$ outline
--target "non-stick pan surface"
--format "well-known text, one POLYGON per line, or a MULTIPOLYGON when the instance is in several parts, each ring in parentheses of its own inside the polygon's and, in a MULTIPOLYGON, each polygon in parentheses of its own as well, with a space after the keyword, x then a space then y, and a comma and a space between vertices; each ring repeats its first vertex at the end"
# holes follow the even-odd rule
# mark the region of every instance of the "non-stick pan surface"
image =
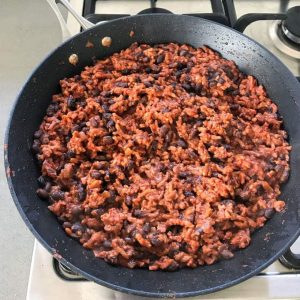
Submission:
POLYGON ((7 131, 6 139, 5 162, 9 174, 8 181, 13 198, 19 211, 27 225, 41 243, 67 266, 90 280, 119 291, 147 296, 168 297, 180 297, 191 296, 213 292, 236 284, 254 275, 277 259, 299 235, 300 163, 300 88, 298 82, 286 67, 268 51, 247 37, 231 29, 213 22, 193 17, 161 14, 163 15, 142 15, 120 19, 96 26, 72 38, 58 48, 43 61, 28 79, 15 104, 7 131), (107 264, 103 260, 95 258, 92 252, 85 249, 76 241, 67 236, 55 217, 47 208, 47 203, 40 200, 36 195, 38 170, 35 160, 30 150, 33 134, 39 125, 51 100, 51 96, 59 91, 59 79, 77 74, 87 65, 91 65, 94 57, 101 58, 127 47, 134 42, 154 44, 171 42, 186 43, 196 47, 206 45, 220 52, 225 58, 234 60, 243 72, 253 75, 265 86, 270 97, 278 106, 293 148, 291 152, 291 172, 289 180, 284 186, 281 198, 287 202, 285 211, 274 216, 264 227, 253 234, 250 246, 242 251, 237 251, 233 259, 219 262, 213 265, 190 269, 183 269, 175 272, 151 271, 139 269, 132 270, 107 264), (80 59, 76 68, 68 63, 68 57, 75 52, 80 59), (105 36, 110 36, 113 44, 108 48, 101 47, 101 39, 105 36), (87 40, 96 45, 92 48, 86 47, 87 40), (134 31, 134 36, 130 38, 129 31, 134 31))

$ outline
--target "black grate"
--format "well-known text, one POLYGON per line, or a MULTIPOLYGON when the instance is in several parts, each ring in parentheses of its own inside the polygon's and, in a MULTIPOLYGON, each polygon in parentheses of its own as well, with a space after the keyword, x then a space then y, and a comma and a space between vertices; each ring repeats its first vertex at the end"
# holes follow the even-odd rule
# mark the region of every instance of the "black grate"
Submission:
MULTIPOLYGON (((282 13, 251 13, 244 15, 237 19, 236 11, 234 3, 234 0, 210 0, 211 4, 212 12, 210 13, 200 13, 186 14, 191 16, 204 18, 210 20, 229 26, 243 32, 248 25, 256 21, 261 20, 280 20, 285 19, 286 16, 284 12, 286 8, 286 0, 280 0, 280 6, 282 13)), ((101 0, 84 0, 83 16, 93 23, 97 23, 103 21, 107 21, 128 16, 131 14, 97 14, 95 11, 97 1, 103 1, 101 0)), ((149 0, 149 8, 144 10, 140 13, 146 14, 147 13, 157 13, 166 12, 173 13, 160 8, 159 7, 159 0, 149 0)))

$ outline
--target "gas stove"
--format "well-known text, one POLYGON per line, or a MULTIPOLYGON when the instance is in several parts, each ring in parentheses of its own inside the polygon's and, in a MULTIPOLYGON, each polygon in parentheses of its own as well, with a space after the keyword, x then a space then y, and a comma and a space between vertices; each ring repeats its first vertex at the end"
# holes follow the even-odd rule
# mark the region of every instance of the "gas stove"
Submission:
MULTIPOLYGON (((114 0, 69 0, 76 12, 86 18, 89 22, 96 23, 131 15, 147 13, 171 13, 191 15, 215 21, 231 27, 242 32, 266 47, 286 65, 298 79, 300 75, 300 0, 296 1, 283 0, 279 1, 213 0, 208 1, 190 0, 134 0, 130 1, 114 0)), ((74 300, 89 299, 150 299, 141 297, 123 294, 101 286, 86 280, 79 275, 72 272, 49 254, 38 241, 35 241, 27 293, 27 300, 70 299, 74 300)), ((300 299, 300 253, 300 237, 286 254, 259 274, 248 280, 235 286, 219 292, 190 299, 300 299)), ((74 35, 83 30, 72 15, 68 13, 65 26, 62 16, 58 15, 62 26, 63 38, 74 35)), ((56 0, 47 0, 50 4, 56 0)))

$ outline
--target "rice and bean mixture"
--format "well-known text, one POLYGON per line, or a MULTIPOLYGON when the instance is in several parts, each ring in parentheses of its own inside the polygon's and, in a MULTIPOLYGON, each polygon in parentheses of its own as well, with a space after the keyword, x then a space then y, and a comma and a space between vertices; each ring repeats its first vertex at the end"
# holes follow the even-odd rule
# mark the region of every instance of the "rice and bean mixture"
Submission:
POLYGON ((124 50, 85 68, 80 74, 60 81, 61 93, 54 96, 40 127, 34 135, 33 149, 40 164, 42 174, 38 180, 40 187, 36 194, 50 202, 49 208, 58 218, 67 234, 76 239, 86 248, 92 250, 96 256, 110 263, 135 268, 175 270, 179 268, 211 264, 221 259, 231 259, 234 255, 234 250, 247 247, 251 239, 251 234, 286 205, 279 198, 280 184, 287 180, 289 173, 289 146, 276 105, 269 99, 264 89, 252 76, 241 73, 233 61, 226 60, 214 51, 206 47, 199 48, 171 43, 152 46, 144 44, 135 44, 124 50))

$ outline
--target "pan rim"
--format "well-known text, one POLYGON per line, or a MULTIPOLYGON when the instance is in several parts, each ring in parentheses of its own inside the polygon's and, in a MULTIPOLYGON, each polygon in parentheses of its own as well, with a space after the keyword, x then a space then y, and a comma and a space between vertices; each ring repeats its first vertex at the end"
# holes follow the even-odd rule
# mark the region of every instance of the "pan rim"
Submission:
MULTIPOLYGON (((235 285, 244 281, 252 277, 268 266, 280 257, 292 244, 300 234, 300 226, 297 232, 293 235, 285 246, 267 261, 259 267, 243 276, 236 279, 213 288, 203 289, 200 291, 194 291, 173 293, 159 292, 147 292, 116 285, 93 276, 80 269, 62 257, 59 261, 81 274, 86 278, 99 284, 118 291, 141 296, 162 298, 167 297, 176 297, 181 298, 202 295, 216 292, 235 285)), ((265 51, 288 71, 294 80, 294 84, 298 85, 297 87, 300 93, 300 86, 292 73, 274 54, 254 40, 232 28, 222 24, 209 20, 191 16, 171 14, 145 14, 125 17, 118 19, 109 21, 104 24, 97 24, 93 27, 68 39, 47 54, 33 70, 28 76, 18 94, 11 108, 6 128, 4 142, 4 162, 5 170, 9 170, 9 164, 6 145, 8 145, 11 122, 18 102, 25 88, 35 73, 49 57, 51 57, 55 52, 60 50, 63 46, 79 36, 92 31, 104 25, 128 20, 129 19, 137 19, 145 17, 154 17, 165 16, 171 18, 186 18, 197 19, 210 24, 214 24, 223 28, 229 31, 233 31, 258 46, 265 51)), ((6 177, 11 195, 16 206, 22 218, 26 225, 33 234, 36 239, 53 255, 55 255, 55 249, 51 248, 43 239, 35 229, 27 217, 18 200, 10 175, 6 171, 6 177)), ((295 101, 295 104, 300 108, 300 102, 295 101)))

